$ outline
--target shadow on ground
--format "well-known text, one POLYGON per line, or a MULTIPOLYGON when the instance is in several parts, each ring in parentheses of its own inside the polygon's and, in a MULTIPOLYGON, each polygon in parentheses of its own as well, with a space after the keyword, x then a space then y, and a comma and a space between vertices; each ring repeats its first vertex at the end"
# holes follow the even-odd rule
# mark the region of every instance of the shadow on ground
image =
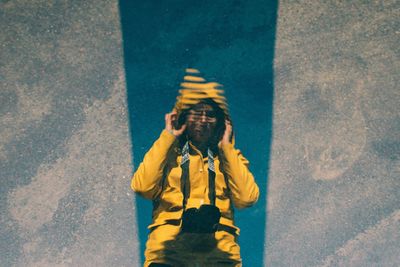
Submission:
MULTIPOLYGON (((157 138, 164 126, 164 114, 172 109, 186 67, 198 68, 204 75, 207 80, 216 81, 224 85, 235 128, 237 146, 251 162, 250 167, 261 190, 261 196, 257 204, 253 207, 236 213, 236 221, 241 230, 239 241, 245 266, 262 266, 264 247, 266 212, 267 175, 272 128, 273 74, 273 65, 277 1, 235 1, 228 5, 224 2, 208 1, 197 2, 177 1, 167 3, 120 1, 120 8, 123 34, 125 65, 130 125, 135 167, 140 163, 146 151, 157 138)), ((142 256, 148 232, 146 228, 151 219, 151 203, 138 197, 136 201, 142 256)))

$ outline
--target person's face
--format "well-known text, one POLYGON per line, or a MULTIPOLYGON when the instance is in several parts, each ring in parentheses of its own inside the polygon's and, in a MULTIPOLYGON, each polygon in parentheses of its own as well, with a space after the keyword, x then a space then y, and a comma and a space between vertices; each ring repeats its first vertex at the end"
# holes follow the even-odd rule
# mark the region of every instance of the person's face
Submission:
POLYGON ((188 136, 191 141, 195 143, 208 143, 215 133, 217 122, 216 112, 211 105, 203 103, 199 103, 192 108, 188 113, 186 120, 187 130, 188 136))

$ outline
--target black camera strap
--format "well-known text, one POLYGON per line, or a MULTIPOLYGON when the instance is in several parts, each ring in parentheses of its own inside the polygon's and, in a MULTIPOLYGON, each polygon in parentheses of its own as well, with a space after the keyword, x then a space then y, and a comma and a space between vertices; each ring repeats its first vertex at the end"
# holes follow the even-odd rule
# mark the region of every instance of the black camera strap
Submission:
MULTIPOLYGON (((187 209, 186 208, 187 200, 190 195, 190 190, 189 167, 190 162, 189 157, 189 144, 190 143, 186 142, 182 150, 182 157, 180 165, 182 170, 181 181, 181 190, 183 194, 183 210, 187 209)), ((216 195, 215 186, 215 173, 214 156, 212 150, 208 148, 208 174, 209 192, 208 196, 210 201, 210 204, 215 206, 216 195)))
POLYGON ((209 196, 210 204, 215 206, 216 195, 215 182, 215 173, 214 156, 212 150, 208 148, 208 168, 209 196))

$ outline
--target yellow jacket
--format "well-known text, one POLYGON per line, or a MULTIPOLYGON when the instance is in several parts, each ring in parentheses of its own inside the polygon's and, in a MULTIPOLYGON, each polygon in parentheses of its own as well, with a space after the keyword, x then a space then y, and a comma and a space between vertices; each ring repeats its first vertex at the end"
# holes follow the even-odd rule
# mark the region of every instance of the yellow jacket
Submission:
MULTIPOLYGON (((183 196, 180 183, 182 173, 180 165, 181 159, 179 143, 175 136, 164 129, 159 138, 147 153, 139 167, 136 171, 131 181, 131 186, 133 190, 146 198, 153 200, 153 223, 147 228, 151 229, 154 227, 168 223, 169 220, 180 220, 182 215, 182 210, 183 196)), ((235 149, 233 144, 224 144, 219 146, 219 153, 214 157, 215 171, 215 182, 216 198, 215 205, 221 210, 221 215, 220 224, 226 225, 235 228, 238 235, 240 230, 234 226, 232 204, 237 208, 242 208, 250 206, 256 202, 259 196, 259 190, 251 173, 248 168, 248 162, 242 155, 239 150, 235 149), (220 167, 223 167, 224 173, 222 172, 220 167)), ((208 162, 194 146, 190 144, 190 162, 189 168, 190 190, 190 197, 188 198, 186 208, 197 207, 203 204, 209 204, 208 193, 208 162)))

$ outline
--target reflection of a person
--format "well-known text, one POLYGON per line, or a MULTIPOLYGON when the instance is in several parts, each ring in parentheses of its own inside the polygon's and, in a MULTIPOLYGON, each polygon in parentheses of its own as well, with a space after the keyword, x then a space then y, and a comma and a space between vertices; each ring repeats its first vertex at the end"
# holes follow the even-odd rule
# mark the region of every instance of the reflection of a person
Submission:
POLYGON ((185 90, 181 90, 181 96, 178 101, 185 102, 185 91, 192 99, 186 103, 178 103, 172 112, 165 115, 165 128, 147 153, 132 179, 131 184, 132 189, 144 197, 153 200, 153 221, 149 228, 150 232, 146 245, 145 258, 145 266, 241 266, 240 249, 237 242, 239 229, 234 225, 233 212, 232 206, 239 208, 249 207, 257 201, 259 194, 258 188, 251 173, 248 168, 248 162, 234 146, 232 139, 232 127, 224 98, 209 92, 223 90, 209 89, 211 83, 205 83, 204 79, 198 76, 198 70, 188 69, 183 86, 185 90), (216 223, 211 231, 202 229, 212 215, 199 216, 194 220, 200 220, 194 230, 183 231, 182 216, 185 210, 210 205, 219 209, 220 213, 216 223), (193 95, 194 90, 198 95, 193 95))

